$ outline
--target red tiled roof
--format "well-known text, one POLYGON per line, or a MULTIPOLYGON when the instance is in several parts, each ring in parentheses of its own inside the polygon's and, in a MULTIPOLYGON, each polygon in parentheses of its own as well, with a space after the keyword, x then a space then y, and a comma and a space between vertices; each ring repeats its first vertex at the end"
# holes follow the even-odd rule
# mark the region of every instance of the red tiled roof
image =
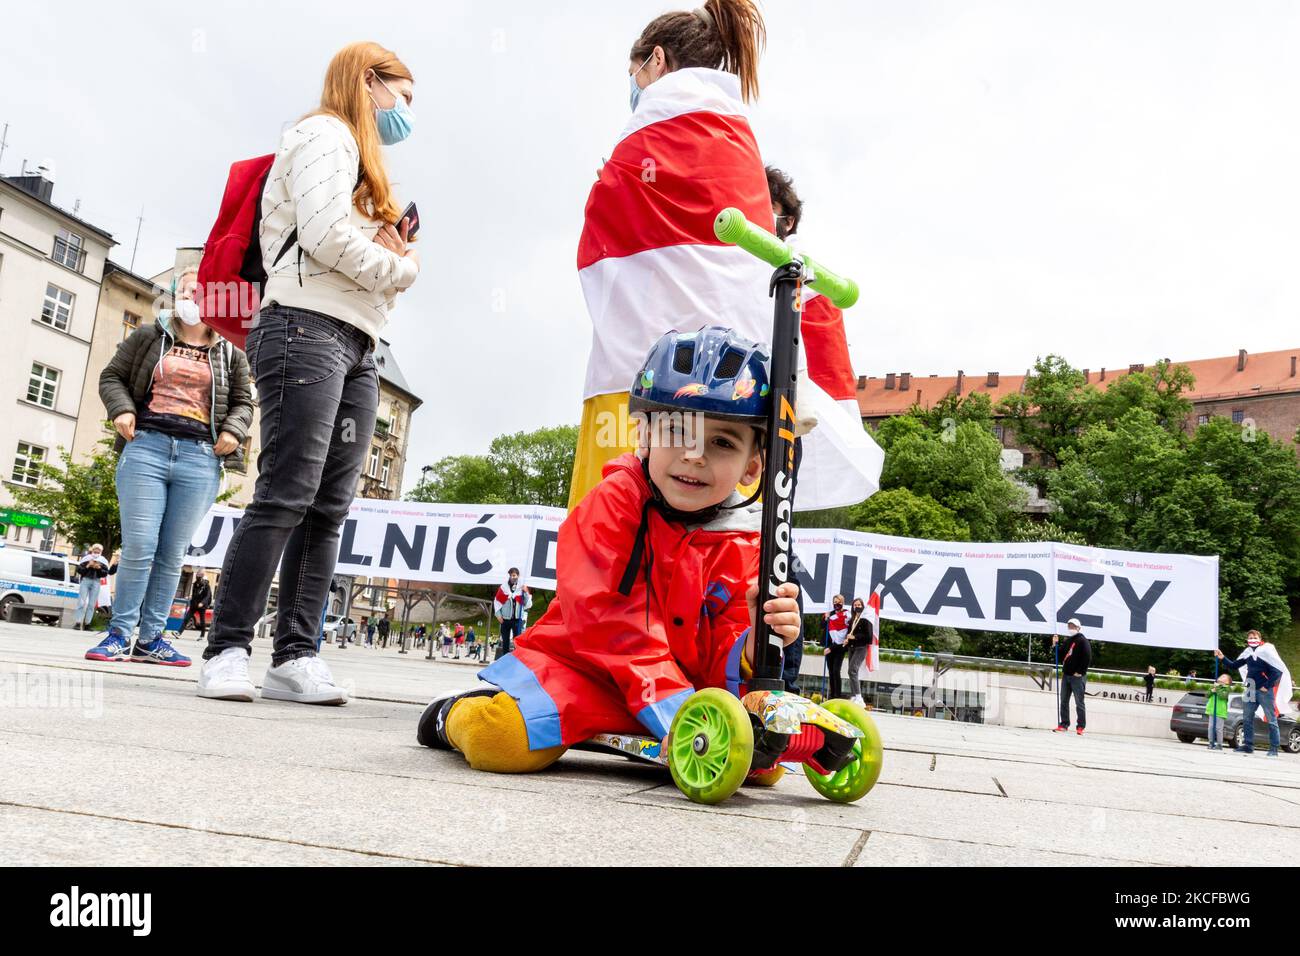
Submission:
MULTIPOLYGON (((1300 358, 1300 348, 1247 355, 1244 371, 1237 371, 1238 355, 1177 362, 1188 367, 1195 379, 1195 386, 1186 396, 1194 402, 1281 392, 1300 392, 1300 372, 1292 373, 1293 357, 1300 358)), ((958 376, 912 375, 907 391, 901 390, 901 373, 894 376, 894 388, 886 389, 884 376, 869 376, 857 391, 857 400, 862 416, 873 418, 901 414, 915 403, 928 408, 955 391, 958 376)), ((1004 397, 1020 391, 1026 376, 999 374, 997 386, 987 385, 988 374, 968 374, 963 376, 961 394, 965 396, 974 393, 987 394, 994 405, 1004 397)), ((1093 385, 1105 387, 1130 371, 1126 365, 1118 369, 1092 370, 1088 378, 1093 385)))

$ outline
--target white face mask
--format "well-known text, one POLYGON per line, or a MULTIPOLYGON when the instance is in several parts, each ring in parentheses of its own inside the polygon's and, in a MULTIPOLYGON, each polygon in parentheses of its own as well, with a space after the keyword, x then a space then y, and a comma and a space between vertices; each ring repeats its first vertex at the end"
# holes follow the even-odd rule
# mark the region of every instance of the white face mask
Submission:
POLYGON ((196 302, 186 299, 182 299, 176 303, 176 313, 183 323, 189 326, 197 325, 201 320, 199 307, 196 302))

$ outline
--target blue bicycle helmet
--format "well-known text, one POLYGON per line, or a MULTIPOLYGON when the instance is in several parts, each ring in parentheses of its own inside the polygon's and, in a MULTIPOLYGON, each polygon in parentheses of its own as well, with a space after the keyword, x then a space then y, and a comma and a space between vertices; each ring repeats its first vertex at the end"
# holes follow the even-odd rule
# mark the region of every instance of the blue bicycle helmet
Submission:
POLYGON ((710 326, 695 332, 670 332, 661 337, 650 351, 630 390, 629 410, 633 412, 674 411, 698 412, 714 417, 760 425, 766 422, 770 403, 769 354, 766 346, 755 343, 726 328, 710 326))

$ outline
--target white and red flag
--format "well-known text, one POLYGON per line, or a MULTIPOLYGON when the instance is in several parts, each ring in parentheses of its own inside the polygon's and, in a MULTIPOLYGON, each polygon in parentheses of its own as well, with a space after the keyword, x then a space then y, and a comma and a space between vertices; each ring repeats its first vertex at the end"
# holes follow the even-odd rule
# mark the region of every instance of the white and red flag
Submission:
MULTIPOLYGON (((765 170, 735 75, 716 69, 690 68, 670 72, 646 88, 588 197, 577 259, 580 281, 594 329, 584 388, 584 398, 627 391, 651 346, 668 330, 693 331, 712 325, 725 326, 754 341, 771 342, 772 304, 767 292, 772 269, 739 248, 719 242, 712 231, 716 213, 729 206, 739 208, 750 221, 770 229, 773 222, 765 170)), ((803 511, 858 503, 877 489, 883 455, 863 429, 855 407, 849 416, 827 395, 822 381, 836 381, 836 392, 852 377, 851 368, 828 377, 816 372, 800 381, 801 416, 805 407, 822 423, 805 441, 796 504, 803 511), (827 462, 828 450, 844 459, 848 450, 848 464, 827 462)), ((846 364, 847 347, 834 361, 846 364)))
POLYGON ((879 643, 883 584, 878 584, 868 599, 865 606, 865 613, 872 624, 872 638, 864 664, 867 672, 874 672, 879 664, 879 643))

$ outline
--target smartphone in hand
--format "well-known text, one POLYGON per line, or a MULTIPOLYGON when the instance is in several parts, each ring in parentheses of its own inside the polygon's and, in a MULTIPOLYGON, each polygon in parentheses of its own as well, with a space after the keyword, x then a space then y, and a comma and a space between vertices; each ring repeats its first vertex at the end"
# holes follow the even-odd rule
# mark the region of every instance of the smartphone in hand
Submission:
POLYGON ((408 220, 408 228, 407 239, 414 239, 419 229, 419 216, 417 207, 415 202, 410 202, 403 212, 398 222, 395 227, 400 231, 400 228, 402 220, 408 220))

